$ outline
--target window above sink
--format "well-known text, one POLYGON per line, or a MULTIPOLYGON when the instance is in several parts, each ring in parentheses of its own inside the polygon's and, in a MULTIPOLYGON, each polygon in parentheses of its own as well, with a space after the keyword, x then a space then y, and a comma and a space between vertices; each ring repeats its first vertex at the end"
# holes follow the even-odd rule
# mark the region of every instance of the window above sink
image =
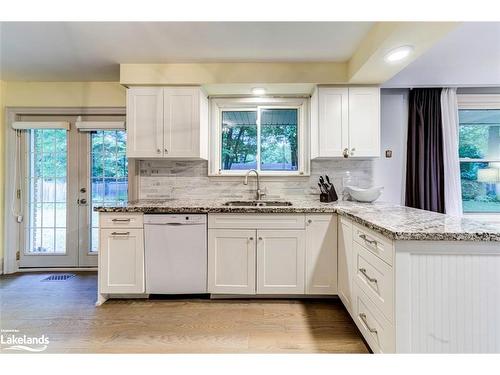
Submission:
POLYGON ((255 169, 263 176, 296 176, 309 175, 309 165, 307 129, 307 124, 308 98, 253 98, 210 98, 211 115, 210 136, 209 176, 244 176, 250 169, 255 169))

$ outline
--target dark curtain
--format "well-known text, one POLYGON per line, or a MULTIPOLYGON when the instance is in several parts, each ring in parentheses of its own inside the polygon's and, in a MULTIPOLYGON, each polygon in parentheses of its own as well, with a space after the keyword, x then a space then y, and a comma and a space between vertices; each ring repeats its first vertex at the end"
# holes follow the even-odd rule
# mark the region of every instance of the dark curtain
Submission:
POLYGON ((445 212, 444 199, 444 175, 443 152, 443 139, 440 96, 442 88, 422 88, 411 90, 409 96, 409 107, 407 153, 406 184, 406 193, 405 202, 406 206, 443 213, 445 212))

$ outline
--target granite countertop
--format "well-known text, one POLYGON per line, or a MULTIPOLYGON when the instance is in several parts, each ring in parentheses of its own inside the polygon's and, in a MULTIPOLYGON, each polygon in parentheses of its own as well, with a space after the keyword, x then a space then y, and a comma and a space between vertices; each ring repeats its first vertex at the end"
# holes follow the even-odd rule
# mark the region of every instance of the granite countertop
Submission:
POLYGON ((385 203, 362 203, 346 201, 342 201, 331 203, 321 203, 316 195, 299 199, 285 199, 292 202, 292 206, 278 207, 245 207, 223 206, 224 202, 233 199, 195 199, 147 200, 131 202, 122 206, 96 207, 95 210, 101 212, 131 212, 154 213, 336 213, 349 218, 394 240, 424 240, 479 241, 500 241, 500 226, 493 225, 466 218, 459 218, 447 215, 385 203))

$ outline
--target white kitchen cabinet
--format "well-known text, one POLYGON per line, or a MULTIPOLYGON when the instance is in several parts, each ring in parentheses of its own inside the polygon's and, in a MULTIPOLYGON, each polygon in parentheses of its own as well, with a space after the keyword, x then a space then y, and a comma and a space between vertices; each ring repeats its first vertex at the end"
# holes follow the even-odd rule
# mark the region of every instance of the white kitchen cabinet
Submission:
POLYGON ((132 88, 127 91, 127 114, 126 118, 127 136, 127 157, 144 157, 146 158, 163 156, 163 88, 132 88))
POLYGON ((353 255, 353 226, 352 221, 341 216, 338 221, 338 294, 347 310, 352 314, 352 283, 354 274, 353 255))
POLYGON ((257 230, 257 294, 304 294, 305 290, 304 270, 305 264, 305 235, 304 230, 280 230, 271 229, 269 230, 257 230))
POLYGON ((144 88, 130 88, 127 92, 127 156, 135 158, 168 158, 191 159, 207 159, 208 151, 208 101, 205 95, 199 87, 176 87, 144 88))
POLYGON ((342 157, 365 158, 378 157, 380 153, 380 89, 376 87, 351 87, 347 88, 331 87, 319 87, 313 94, 311 101, 311 158, 329 158, 342 157))
POLYGON ((380 157, 380 89, 376 87, 351 87, 349 90, 349 142, 348 144, 350 157, 380 157))
POLYGON ((306 294, 337 295, 337 216, 330 214, 314 214, 306 216, 306 294))
POLYGON ((144 246, 143 229, 131 228, 101 228, 99 240, 100 241, 99 254, 99 292, 112 294, 115 293, 145 293, 144 256, 144 246))
POLYGON ((349 131, 348 124, 348 101, 349 97, 348 88, 318 88, 318 123, 316 127, 312 126, 312 132, 317 131, 312 136, 314 144, 312 148, 313 157, 342 157, 345 146, 348 142, 349 131))
POLYGON ((256 269, 256 230, 240 229, 210 229, 208 236, 208 289, 210 293, 237 294, 255 294, 256 288, 256 281, 255 277, 256 269))

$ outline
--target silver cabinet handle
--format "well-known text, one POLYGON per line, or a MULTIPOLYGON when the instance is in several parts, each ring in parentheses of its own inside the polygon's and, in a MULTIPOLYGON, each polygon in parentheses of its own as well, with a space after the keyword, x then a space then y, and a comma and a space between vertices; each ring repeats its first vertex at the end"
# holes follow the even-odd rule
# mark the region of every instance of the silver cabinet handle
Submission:
POLYGON ((377 279, 375 278, 370 277, 367 273, 366 269, 362 268, 359 269, 359 270, 367 280, 373 283, 377 283, 377 279))
POLYGON ((349 156, 349 152, 348 148, 345 148, 343 151, 343 156, 344 158, 348 158, 349 156))
POLYGON ((263 238, 262 237, 258 237, 258 240, 262 241, 263 238))
POLYGON ((253 241, 255 239, 253 237, 249 237, 249 241, 253 241))
POLYGON ((378 333, 376 329, 370 327, 367 321, 366 314, 362 313, 359 313, 359 316, 362 321, 369 331, 369 332, 377 334, 378 333))
POLYGON ((165 153, 169 154, 168 153, 168 149, 166 148, 164 149, 165 153))
POLYGON ((158 154, 161 153, 161 149, 158 148, 157 151, 158 154))
POLYGON ((358 236, 360 237, 360 238, 367 242, 371 244, 377 245, 377 241, 369 238, 364 234, 362 234, 358 236))
POLYGON ((111 235, 114 236, 127 236, 131 233, 129 232, 112 232, 111 235))
POLYGON ((115 218, 111 220, 113 221, 111 222, 130 222, 131 220, 130 218, 122 219, 115 218))
POLYGON ((309 219, 306 221, 310 224, 313 222, 311 221, 313 220, 309 219))

